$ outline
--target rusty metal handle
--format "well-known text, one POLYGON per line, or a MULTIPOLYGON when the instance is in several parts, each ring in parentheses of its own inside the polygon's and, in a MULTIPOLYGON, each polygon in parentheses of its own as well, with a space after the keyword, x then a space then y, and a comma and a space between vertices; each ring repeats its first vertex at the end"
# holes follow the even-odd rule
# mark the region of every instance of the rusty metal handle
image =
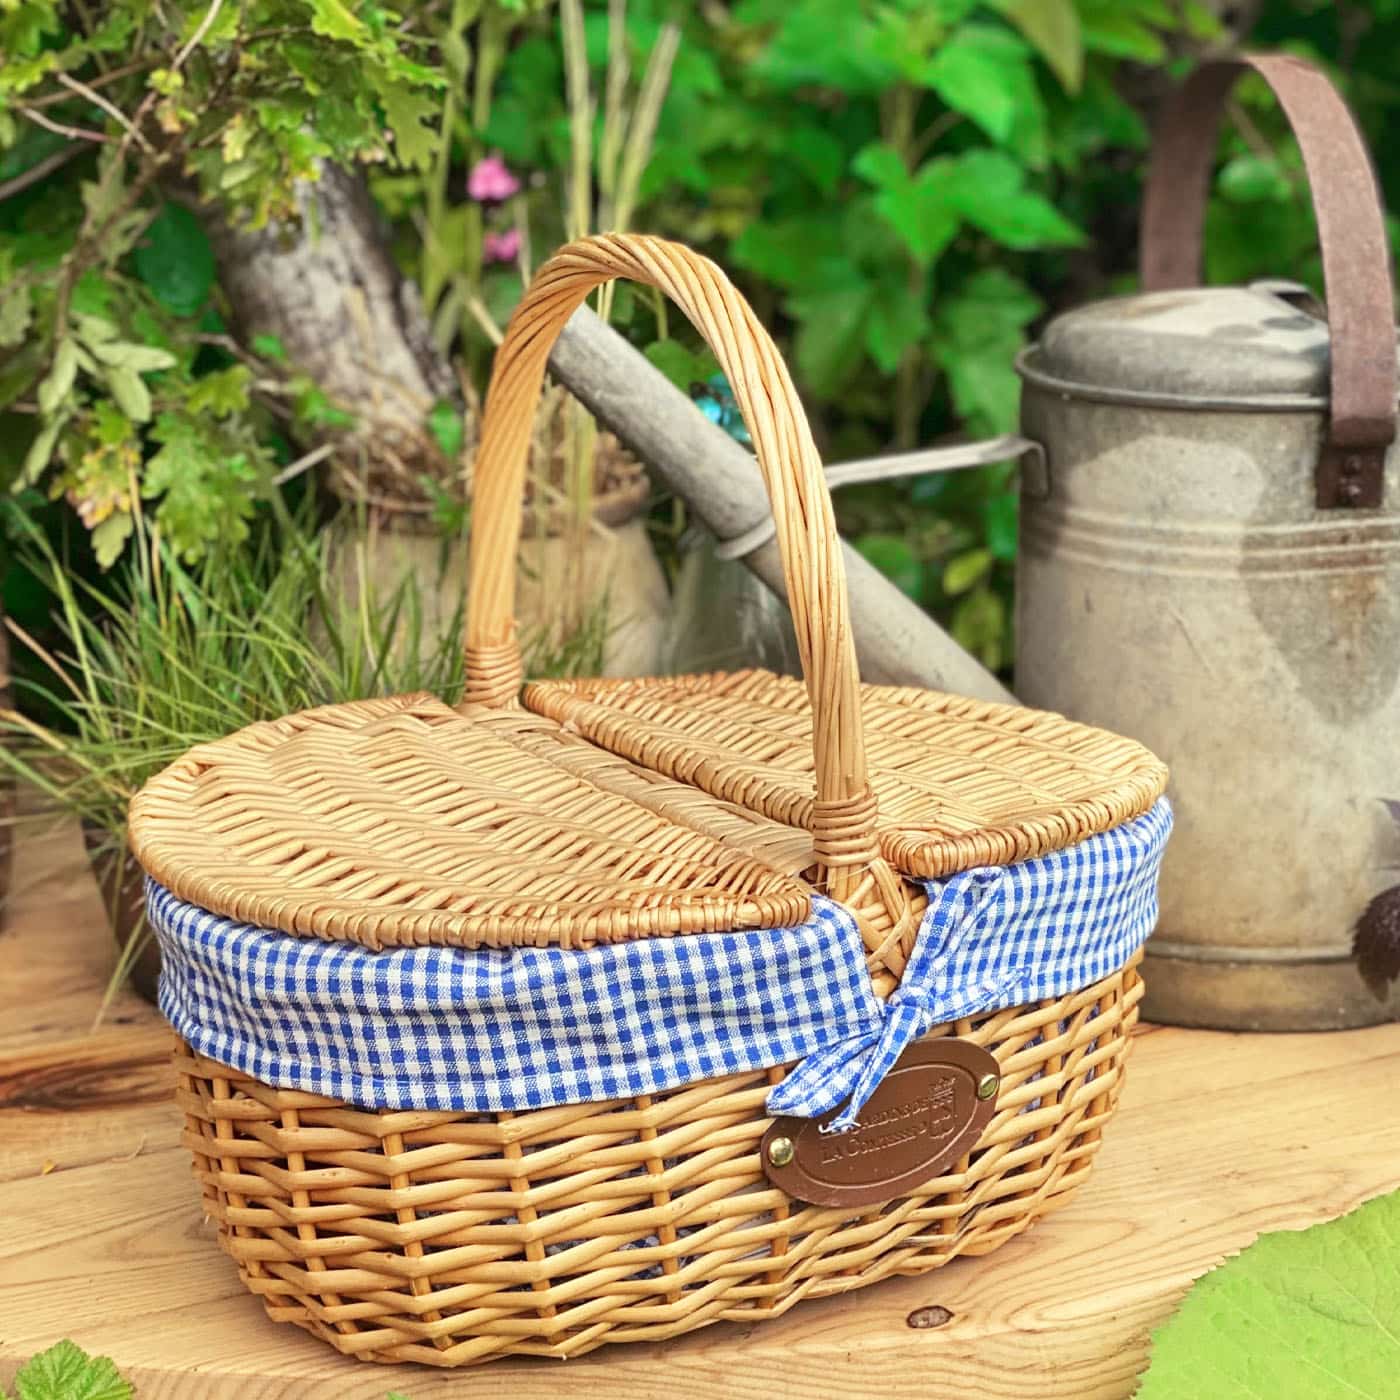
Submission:
POLYGON ((1316 503, 1319 509, 1381 506, 1386 449, 1396 436, 1397 363, 1391 266, 1380 195, 1364 140, 1349 109, 1329 79, 1317 67, 1288 55, 1247 55, 1202 64, 1167 100, 1156 129, 1142 215, 1140 269, 1143 288, 1152 291, 1200 285, 1204 217, 1217 133, 1229 89, 1247 69, 1262 75, 1279 100, 1300 146, 1311 190, 1320 239, 1331 336, 1330 420, 1316 470, 1316 503))

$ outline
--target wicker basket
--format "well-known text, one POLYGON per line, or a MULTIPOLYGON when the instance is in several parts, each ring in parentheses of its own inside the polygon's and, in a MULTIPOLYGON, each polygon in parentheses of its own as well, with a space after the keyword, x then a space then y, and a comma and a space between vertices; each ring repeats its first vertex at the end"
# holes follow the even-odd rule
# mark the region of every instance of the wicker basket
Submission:
MULTIPOLYGON (((255 726, 188 754, 149 784, 132 804, 132 843, 146 871, 177 898, 261 928, 383 949, 411 945, 593 947, 616 940, 783 927, 805 917, 815 888, 856 914, 874 989, 887 994, 903 974, 928 897, 922 879, 1054 852, 1145 814, 1165 789, 1164 768, 1137 744, 1050 715, 918 691, 860 686, 849 627, 841 555, 819 461, 782 359, 746 304, 708 260, 661 240, 609 235, 570 245, 545 264, 513 317, 494 369, 477 468, 465 705, 454 710, 425 695, 333 707, 255 726), (524 462, 549 348, 590 289, 625 276, 668 292, 711 344, 746 416, 774 509, 807 686, 762 672, 667 679, 523 683, 512 613, 524 462)), ((1086 1174, 1118 1095, 1140 991, 1134 958, 1073 993, 933 1028, 987 1049, 1001 1070, 995 1111, 974 1147, 914 1191, 861 1209, 803 1204, 769 1182, 759 1157, 767 1097, 783 1066, 692 1082, 653 1095, 505 1113, 374 1109, 268 1084, 179 1046, 179 1097, 205 1205, 246 1283, 276 1320, 295 1322, 358 1358, 455 1366, 515 1353, 573 1357, 608 1342, 664 1339, 716 1321, 773 1317, 796 1303, 991 1250, 1061 1203, 1086 1174)))

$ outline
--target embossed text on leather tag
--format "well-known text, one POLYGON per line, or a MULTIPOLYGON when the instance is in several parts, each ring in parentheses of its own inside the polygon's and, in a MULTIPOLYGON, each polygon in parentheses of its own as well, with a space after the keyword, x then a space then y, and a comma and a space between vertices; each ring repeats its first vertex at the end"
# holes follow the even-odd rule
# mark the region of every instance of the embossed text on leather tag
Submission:
POLYGON ((964 1040, 942 1038, 909 1045, 861 1110, 855 1128, 840 1134, 819 1131, 840 1111, 836 1108, 816 1119, 780 1117, 766 1130, 761 1147, 762 1164, 769 1179, 794 1198, 817 1205, 856 1206, 885 1202, 939 1175, 974 1145, 995 1110, 999 1080, 999 1065, 989 1052, 964 1040))

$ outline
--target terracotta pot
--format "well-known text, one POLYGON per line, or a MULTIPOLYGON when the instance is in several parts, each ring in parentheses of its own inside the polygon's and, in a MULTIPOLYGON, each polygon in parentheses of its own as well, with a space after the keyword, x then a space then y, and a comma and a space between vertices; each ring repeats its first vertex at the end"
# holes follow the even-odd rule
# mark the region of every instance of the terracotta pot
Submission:
POLYGON ((147 934, 143 873, 126 846, 114 846, 110 831, 86 820, 82 824, 83 841, 119 949, 123 955, 134 938, 143 935, 144 943, 129 968, 129 982, 141 996, 153 1005, 157 1003, 161 953, 155 938, 147 934))

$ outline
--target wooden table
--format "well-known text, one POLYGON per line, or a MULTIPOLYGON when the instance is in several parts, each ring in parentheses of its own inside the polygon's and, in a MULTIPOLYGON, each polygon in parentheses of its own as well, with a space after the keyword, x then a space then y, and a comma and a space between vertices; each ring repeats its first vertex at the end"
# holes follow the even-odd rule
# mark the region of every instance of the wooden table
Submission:
POLYGON ((1334 1035, 1251 1037, 1150 1027, 1140 1032, 1122 1105, 1091 1180, 1071 1206, 987 1259, 960 1260, 924 1278, 889 1281, 858 1294, 805 1303, 772 1323, 718 1325, 666 1344, 610 1347, 568 1363, 522 1359, 459 1372, 357 1364, 296 1329, 272 1324, 242 1288, 201 1212, 169 1098, 168 1037, 160 1017, 130 993, 120 994, 97 1029, 90 1029, 113 958, 99 903, 72 829, 21 836, 10 915, 0 941, 0 1384, 8 1385, 22 1360, 65 1336, 115 1360, 146 1400, 192 1397, 243 1400, 378 1400, 392 1387, 416 1399, 511 1396, 513 1400, 706 1396, 718 1400, 825 1400, 902 1395, 968 1400, 1094 1400, 1128 1396, 1146 1359, 1150 1330, 1171 1312, 1189 1281, 1263 1232, 1326 1220, 1400 1184, 1400 1113, 1393 1111, 1400 1074, 1400 1025, 1334 1035))

